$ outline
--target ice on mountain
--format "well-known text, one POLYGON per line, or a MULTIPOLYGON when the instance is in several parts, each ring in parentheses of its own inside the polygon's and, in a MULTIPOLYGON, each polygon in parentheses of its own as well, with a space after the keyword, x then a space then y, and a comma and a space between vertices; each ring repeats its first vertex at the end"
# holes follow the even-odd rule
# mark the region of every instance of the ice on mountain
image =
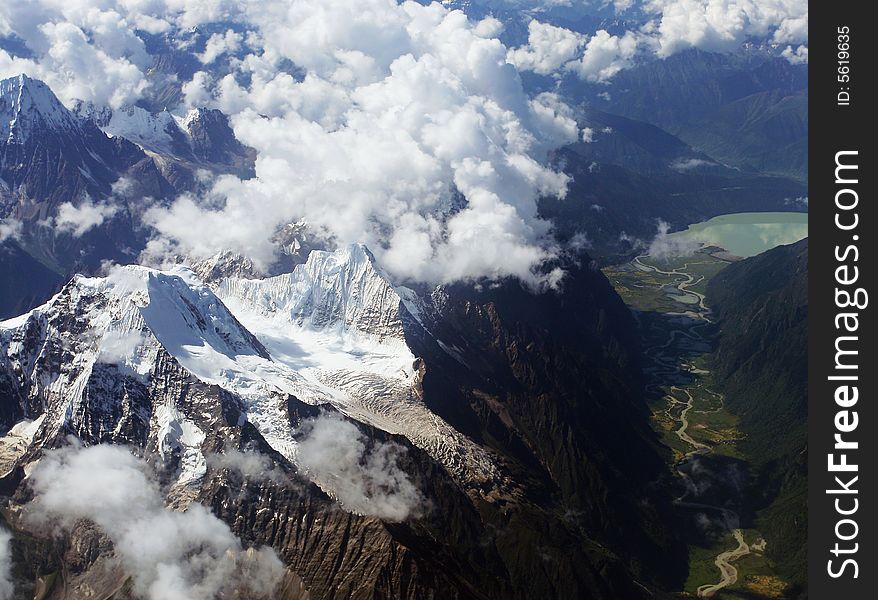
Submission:
POLYGON ((79 119, 68 110, 58 99, 48 86, 42 82, 22 74, 17 76, 0 80, 0 136, 8 142, 24 142, 35 131, 45 128, 55 130, 77 130, 80 125, 79 119))
MULTIPOLYGON (((43 340, 56 339, 68 346, 71 358, 58 370, 44 371, 36 385, 48 397, 47 420, 59 429, 80 413, 83 391, 99 363, 114 363, 124 373, 146 382, 162 350, 200 381, 223 388, 241 399, 246 418, 276 450, 295 463, 296 445, 286 405, 289 395, 309 404, 331 404, 351 418, 406 437, 462 478, 492 478, 497 472, 487 452, 454 429, 425 406, 420 395, 418 361, 406 343, 407 327, 420 327, 406 306, 417 306, 417 296, 409 290, 394 287, 365 247, 356 245, 333 252, 312 251, 307 262, 287 274, 261 280, 232 278, 221 281, 214 291, 185 266, 162 271, 139 266, 116 267, 106 278, 77 277, 52 300, 22 317, 0 323, 0 350, 27 372, 33 371, 39 349, 22 347, 25 330, 37 323, 43 340)), ((176 415, 162 415, 162 438, 182 447, 199 436, 176 415)), ((202 466, 191 451, 186 460, 186 477, 196 477, 202 466)))

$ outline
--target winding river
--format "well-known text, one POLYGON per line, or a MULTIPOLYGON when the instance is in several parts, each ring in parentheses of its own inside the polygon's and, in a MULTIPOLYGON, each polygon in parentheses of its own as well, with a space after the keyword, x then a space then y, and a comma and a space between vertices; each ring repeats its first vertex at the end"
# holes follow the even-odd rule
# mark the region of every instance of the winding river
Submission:
MULTIPOLYGON (((733 563, 751 552, 751 547, 746 543, 738 514, 725 507, 686 500, 695 486, 690 475, 682 468, 696 455, 706 456, 714 452, 710 446, 696 440, 688 433, 689 425, 688 414, 695 409, 693 395, 686 389, 676 385, 683 375, 695 373, 705 374, 709 372, 686 363, 681 363, 667 354, 667 350, 682 336, 694 342, 708 344, 708 340, 699 330, 711 323, 704 295, 689 288, 701 282, 703 277, 696 278, 688 271, 690 262, 668 272, 643 261, 649 257, 642 254, 633 260, 639 268, 672 278, 671 282, 660 284, 659 289, 674 287, 681 297, 688 297, 690 301, 680 301, 687 309, 680 315, 691 318, 691 324, 671 330, 666 341, 646 349, 646 353, 655 366, 651 370, 654 380, 647 388, 651 391, 661 393, 668 404, 665 413, 669 419, 680 424, 673 432, 682 442, 691 448, 676 465, 677 472, 685 483, 684 492, 674 501, 681 506, 719 513, 727 532, 733 536, 737 545, 718 554, 714 562, 719 571, 719 579, 716 583, 703 585, 697 589, 698 597, 711 598, 719 591, 736 583, 738 579, 738 571, 733 563), (674 417, 673 412, 682 406, 679 414, 674 417)), ((724 399, 721 394, 702 388, 707 393, 718 399, 721 407, 724 399)))

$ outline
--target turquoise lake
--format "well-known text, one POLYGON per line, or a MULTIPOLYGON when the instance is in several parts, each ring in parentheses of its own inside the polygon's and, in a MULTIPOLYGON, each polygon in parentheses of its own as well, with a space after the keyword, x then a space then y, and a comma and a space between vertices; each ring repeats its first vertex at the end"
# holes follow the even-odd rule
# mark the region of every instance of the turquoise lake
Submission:
POLYGON ((799 212, 762 212, 760 213, 737 213, 718 216, 707 221, 691 225, 687 230, 670 234, 669 238, 680 237, 692 241, 720 246, 732 254, 742 257, 749 257, 777 246, 793 243, 808 236, 808 214, 799 212))

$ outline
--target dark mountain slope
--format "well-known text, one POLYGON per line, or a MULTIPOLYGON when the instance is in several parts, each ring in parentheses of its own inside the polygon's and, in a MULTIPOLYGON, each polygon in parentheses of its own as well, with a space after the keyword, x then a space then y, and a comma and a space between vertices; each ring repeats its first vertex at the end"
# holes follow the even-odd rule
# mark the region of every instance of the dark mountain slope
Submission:
POLYGON ((806 451, 807 397, 807 262, 808 238, 798 243, 777 248, 727 267, 710 282, 707 297, 719 320, 719 341, 715 356, 714 371, 718 383, 726 396, 728 408, 740 417, 739 427, 746 437, 739 445, 754 465, 756 476, 752 489, 761 529, 768 540, 767 555, 776 561, 780 572, 801 586, 805 586, 807 459, 806 451))
POLYGON ((23 75, 0 80, 0 220, 16 223, 16 239, 0 242, 0 271, 9 275, 0 282, 0 319, 12 316, 43 301, 74 272, 93 274, 105 260, 133 263, 145 245, 148 233, 140 223, 144 211, 156 202, 166 202, 201 185, 195 175, 197 169, 252 176, 253 151, 238 143, 225 115, 216 110, 194 109, 179 127, 167 112, 157 117, 133 106, 128 112, 140 110, 140 117, 168 123, 165 132, 173 142, 159 148, 139 140, 140 146, 122 136, 109 136, 100 128, 107 126, 113 111, 80 104, 75 111, 68 110, 44 83, 23 75), (95 218, 97 223, 80 231, 59 227, 56 220, 62 207, 86 220, 95 218), (33 266, 23 288, 18 274, 26 263, 33 266))
POLYGON ((803 65, 792 65, 783 58, 769 56, 757 50, 730 54, 711 53, 698 50, 688 50, 662 60, 648 61, 634 68, 619 73, 612 83, 609 98, 594 97, 593 105, 631 118, 647 121, 673 132, 682 124, 703 117, 721 107, 758 93, 773 91, 789 96, 807 89, 807 67, 803 65))
MULTIPOLYGON (((540 214, 553 221, 559 238, 569 240, 579 233, 585 234, 591 246, 590 253, 604 263, 624 258, 635 248, 647 244, 655 236, 659 219, 669 223, 673 231, 683 229, 690 224, 728 213, 791 210, 790 200, 807 195, 806 186, 788 178, 747 174, 716 165, 681 162, 671 169, 672 161, 667 159, 665 171, 658 170, 662 162, 661 154, 645 153, 645 145, 630 146, 627 142, 599 141, 593 144, 579 144, 558 150, 554 159, 572 179, 565 198, 543 198, 540 203, 540 214), (640 170, 651 163, 655 166, 654 172, 640 170)), ((606 139, 623 134, 615 133, 605 134, 606 139)))
POLYGON ((728 165, 752 172, 790 177, 803 182, 807 175, 807 65, 790 65, 784 58, 771 56, 757 49, 731 54, 718 54, 694 50, 683 52, 663 60, 649 61, 620 73, 606 91, 608 95, 595 95, 594 91, 574 85, 567 93, 575 98, 582 97, 593 107, 651 123, 676 135, 695 148, 728 165))
POLYGON ((748 170, 769 174, 792 177, 803 181, 807 175, 807 131, 808 125, 807 94, 803 92, 786 95, 776 90, 757 93, 723 106, 715 111, 682 126, 678 132, 681 137, 700 150, 723 162, 748 170))
MULTIPOLYGON (((491 519, 497 527, 507 529, 505 553, 516 553, 510 572, 532 597, 545 597, 546 590, 555 589, 554 597, 590 597, 589 572, 576 568, 576 564, 594 564, 597 557, 610 568, 618 556, 641 581, 671 586, 681 577, 683 546, 668 527, 670 507, 663 493, 651 487, 664 473, 660 452, 648 424, 646 409, 641 400, 640 357, 633 318, 607 281, 586 257, 583 266, 569 265, 562 292, 535 295, 513 282, 484 290, 458 285, 431 297, 439 317, 434 330, 437 338, 453 348, 458 360, 439 350, 431 339, 413 340, 413 346, 426 361, 424 392, 427 405, 467 435, 504 455, 523 497, 504 500, 505 508, 491 519), (551 559, 547 565, 520 549, 538 543, 551 559), (544 539, 567 540, 564 551, 546 545, 544 539)), ((614 598, 637 592, 623 579, 612 576, 614 598)))

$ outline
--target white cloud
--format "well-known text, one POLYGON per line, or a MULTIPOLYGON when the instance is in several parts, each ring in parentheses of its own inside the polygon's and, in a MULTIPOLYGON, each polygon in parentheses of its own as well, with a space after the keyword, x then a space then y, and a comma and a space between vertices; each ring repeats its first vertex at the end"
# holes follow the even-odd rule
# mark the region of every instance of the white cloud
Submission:
POLYGON ((528 25, 528 44, 508 51, 507 60, 523 71, 532 71, 538 74, 547 75, 557 72, 561 67, 576 57, 585 43, 586 36, 567 29, 540 22, 533 18, 528 25))
POLYGON ((406 449, 392 442, 378 443, 367 450, 367 440, 353 424, 339 417, 328 414, 324 414, 303 424, 302 429, 306 435, 297 445, 297 462, 306 474, 333 490, 342 506, 348 510, 366 515, 372 515, 386 520, 399 521, 421 514, 425 501, 407 474, 399 467, 398 461, 406 449))
POLYGON ((494 38, 500 35, 504 31, 504 26, 502 22, 492 16, 487 16, 477 23, 474 28, 474 33, 479 36, 485 38, 494 38))
MULTIPOLYGON (((496 39, 486 38, 483 23, 473 24, 460 12, 408 2, 398 5, 381 0, 320 2, 304 0, 288 5, 269 4, 266 10, 249 16, 263 39, 264 54, 242 58, 239 67, 251 84, 245 87, 232 75, 221 79, 214 90, 217 105, 234 115, 232 124, 242 142, 257 149, 256 180, 219 179, 207 198, 182 197, 168 209, 152 209, 146 218, 162 235, 149 247, 152 254, 173 250, 201 259, 227 249, 250 256, 263 265, 274 260, 272 233, 284 224, 304 219, 315 234, 339 243, 366 242, 386 269, 399 278, 435 282, 511 275, 536 284, 545 279, 534 270, 555 252, 549 224, 537 218, 536 201, 541 194, 564 195, 568 178, 543 166, 549 150, 579 137, 575 122, 556 97, 527 98, 514 67, 506 62, 507 49, 496 39), (307 71, 305 79, 297 80, 276 66, 286 58, 307 71), (452 204, 456 189, 468 202, 458 210, 452 204), (205 228, 195 231, 186 223, 201 222, 205 228)), ((202 98, 210 84, 203 78, 187 87, 187 93, 202 98)))
MULTIPOLYGON (((539 265, 559 252, 548 224, 537 217, 536 202, 541 195, 564 196, 568 178, 544 165, 549 150, 581 138, 575 123, 561 101, 526 96, 516 67, 546 74, 572 71, 589 82, 604 83, 648 52, 663 57, 692 46, 712 51, 733 49, 750 36, 789 46, 784 55, 792 62, 806 61, 807 5, 799 0, 648 0, 643 5, 648 24, 616 36, 600 29, 592 37, 534 20, 529 25, 528 45, 508 50, 497 38, 503 25, 492 16, 476 22, 437 3, 384 0, 37 0, 0 3, 0 33, 14 33, 26 42, 33 58, 15 57, 0 50, 0 77, 24 72, 46 81, 66 104, 77 98, 115 106, 132 102, 148 90, 149 57, 135 29, 165 33, 182 48, 192 39, 191 28, 211 23, 236 23, 211 36, 199 58, 225 77, 199 71, 182 87, 185 105, 216 106, 232 114, 236 135, 258 152, 255 180, 220 178, 206 197, 183 197, 166 209, 152 208, 146 219, 158 230, 147 255, 181 252, 199 260, 224 249, 247 254, 263 267, 274 260, 273 232, 303 218, 316 236, 338 243, 365 242, 396 279, 433 282, 514 276, 536 286, 549 282, 539 265), (467 201, 460 207, 458 191, 467 201)), ((60 224, 76 235, 110 217, 108 205, 68 206, 60 224)), ((568 0, 528 1, 510 3, 522 9, 539 9, 568 0)), ((630 9, 627 0, 618 0, 616 10, 630 9)))
POLYGON ((95 202, 90 198, 86 197, 77 207, 68 201, 59 206, 54 222, 56 230, 70 234, 78 238, 93 228, 102 225, 104 221, 119 211, 118 207, 105 202, 95 202))
POLYGON ((700 242, 686 236, 672 235, 669 233, 670 225, 662 220, 658 220, 658 231, 656 235, 650 243, 648 247, 647 253, 652 257, 660 260, 664 260, 675 257, 692 255, 701 245, 700 242))
POLYGON ((121 364, 126 362, 132 360, 137 349, 145 343, 145 336, 142 332, 136 331, 115 331, 109 330, 102 333, 97 361, 101 363, 114 364, 121 364))
POLYGON ((11 553, 11 544, 12 535, 5 529, 0 527, 0 600, 8 600, 12 598, 15 590, 11 575, 12 560, 11 553))
POLYGON ((122 566, 133 579, 136 594, 151 600, 209 600, 227 593, 248 593, 258 597, 270 597, 284 573, 284 567, 271 548, 245 551, 228 526, 195 502, 184 513, 165 509, 157 486, 148 475, 148 465, 121 447, 105 445, 82 448, 75 445, 45 454, 29 477, 36 498, 28 507, 28 519, 33 523, 51 526, 71 527, 79 519, 90 519, 110 538, 122 566))
POLYGON ((10 217, 0 220, 0 243, 4 242, 8 239, 16 240, 19 239, 22 231, 22 223, 18 220, 10 217))
POLYGON ((664 58, 687 48, 695 47, 704 50, 720 52, 734 50, 750 37, 773 40, 779 43, 794 43, 807 41, 808 4, 799 0, 649 0, 644 3, 644 10, 656 17, 646 29, 653 38, 657 55, 664 58))
MULTIPOLYGON (((274 68, 283 57, 325 76, 321 68, 335 67, 344 55, 376 62, 361 67, 387 68, 404 40, 399 31, 405 24, 404 14, 444 12, 441 6, 416 8, 414 2, 397 3, 386 0, 369 0, 362 11, 354 0, 296 0, 288 3, 280 0, 216 0, 208 3, 197 0, 37 0, 0 3, 0 34, 14 33, 23 39, 36 58, 14 57, 0 50, 0 77, 24 72, 47 82, 67 104, 78 98, 116 106, 132 102, 145 91, 150 60, 135 29, 156 33, 182 32, 207 23, 236 22, 250 28, 242 33, 231 30, 210 36, 205 52, 198 56, 206 65, 240 49, 246 39, 265 49, 250 59, 251 68, 257 61, 274 68), (384 32, 376 27, 384 20, 384 32)), ((808 7, 802 0, 645 0, 640 3, 647 22, 638 30, 620 35, 618 46, 598 33, 589 58, 581 63, 582 76, 592 81, 605 81, 614 72, 629 65, 626 55, 633 35, 637 45, 665 57, 692 46, 709 51, 731 51, 750 37, 796 48, 807 43, 808 7)), ((529 44, 509 51, 510 60, 524 70, 547 74, 555 72, 571 59, 579 59, 584 35, 533 20, 529 25, 529 44)), ((506 6, 535 14, 548 7, 572 5, 571 0, 505 1, 506 6)), ((488 16, 472 26, 474 36, 494 39, 502 30, 501 22, 488 16)), ((621 13, 634 8, 634 0, 613 0, 615 10, 621 13)))
POLYGON ((595 141, 594 134, 594 129, 590 127, 583 127, 581 134, 581 141, 585 143, 592 143, 595 141))
POLYGON ((559 75, 565 70, 574 72, 582 79, 597 83, 605 83, 623 69, 632 65, 641 43, 641 34, 629 31, 620 36, 611 35, 605 30, 599 30, 591 37, 563 28, 540 22, 534 19, 529 24, 528 44, 508 51, 507 60, 521 71, 531 71, 544 75, 554 74, 559 75))
POLYGON ((785 58, 792 64, 808 64, 808 47, 804 45, 800 45, 794 50, 792 46, 788 46, 783 50, 782 55, 785 58))
POLYGON ((243 40, 243 35, 230 29, 223 34, 213 34, 206 43, 206 47, 203 53, 198 55, 199 60, 206 65, 213 63, 216 59, 225 54, 234 54, 240 47, 243 40))
MULTIPOLYGON (((791 44, 782 54, 795 64, 807 62, 808 4, 797 0, 647 0, 641 3, 646 20, 642 26, 617 36, 601 30, 589 37, 567 29, 533 21, 529 25, 529 40, 527 45, 509 51, 509 61, 522 70, 531 70, 541 74, 559 73, 563 70, 573 71, 585 80, 596 83, 606 83, 620 71, 633 65, 636 55, 651 53, 663 59, 688 48, 719 52, 734 51, 749 39, 777 44, 791 44)), ((614 3, 617 12, 627 11, 635 4, 630 0, 621 0, 614 3)))
POLYGON ((621 36, 610 35, 606 30, 599 30, 589 39, 583 57, 578 61, 568 63, 567 68, 574 71, 582 78, 592 82, 603 83, 608 81, 620 71, 631 66, 638 51, 638 35, 630 31, 621 36))
POLYGON ((254 481, 268 481, 278 484, 289 485, 290 481, 286 474, 271 461, 268 457, 256 450, 248 449, 241 451, 229 447, 221 453, 208 454, 206 458, 207 464, 214 469, 228 469, 238 472, 254 481))
POLYGON ((670 168, 680 172, 684 172, 704 166, 716 166, 716 163, 708 160, 693 158, 685 159, 681 158, 671 163, 670 168))
POLYGON ((204 107, 211 106, 213 101, 210 89, 213 83, 212 77, 206 71, 197 71, 191 80, 183 84, 182 91, 186 107, 204 107))
POLYGON ((17 75, 22 72, 46 82, 64 103, 70 105, 77 98, 115 107, 134 101, 143 93, 147 85, 144 72, 150 62, 142 41, 135 35, 133 22, 129 22, 112 4, 86 1, 62 2, 43 0, 38 2, 3 2, 0 6, 0 32, 17 34, 34 54, 34 59, 11 56, 8 52, 0 50, 0 78, 17 75))

